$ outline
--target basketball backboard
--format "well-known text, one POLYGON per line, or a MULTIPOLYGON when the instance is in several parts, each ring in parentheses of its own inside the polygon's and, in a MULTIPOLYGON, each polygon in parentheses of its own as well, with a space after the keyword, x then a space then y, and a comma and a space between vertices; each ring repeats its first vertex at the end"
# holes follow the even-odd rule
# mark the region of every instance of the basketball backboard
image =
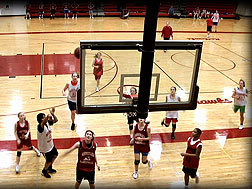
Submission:
MULTIPOLYGON (((81 72, 80 74, 81 88, 78 92, 77 105, 77 109, 78 113, 112 113, 129 112, 137 106, 126 102, 123 94, 127 94, 132 86, 138 89, 140 73, 140 67, 142 48, 142 41, 131 40, 129 41, 109 41, 103 40, 101 41, 80 41, 81 55, 80 64, 81 62, 81 72), (101 76, 99 86, 100 90, 96 92, 97 81, 93 73, 93 63, 96 55, 99 51, 102 55, 103 65, 103 75, 101 76)), ((194 109, 196 108, 199 89, 197 83, 203 41, 182 41, 170 40, 168 41, 156 41, 155 46, 155 53, 150 96, 149 111, 156 111, 194 109), (178 103, 166 103, 165 99, 172 86, 177 87, 177 94, 183 99, 178 103)))

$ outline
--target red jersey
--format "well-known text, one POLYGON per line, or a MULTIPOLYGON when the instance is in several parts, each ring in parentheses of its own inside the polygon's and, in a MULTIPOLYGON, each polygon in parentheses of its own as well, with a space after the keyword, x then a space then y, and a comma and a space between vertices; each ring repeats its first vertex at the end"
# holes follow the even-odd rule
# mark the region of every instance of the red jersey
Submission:
POLYGON ((95 170, 95 161, 96 163, 95 156, 96 146, 97 146, 95 142, 93 140, 91 147, 89 148, 86 146, 85 141, 80 141, 80 145, 78 153, 78 155, 77 170, 88 172, 96 171, 95 170))
MULTIPOLYGON (((201 144, 202 146, 202 143, 200 139, 198 139, 195 141, 193 141, 193 137, 189 137, 187 143, 187 148, 186 153, 192 154, 196 154, 196 150, 201 144)), ((197 169, 198 167, 200 158, 198 157, 194 157, 184 156, 184 158, 183 165, 188 168, 192 168, 197 169)))
POLYGON ((102 59, 98 60, 96 57, 95 60, 94 66, 98 66, 98 68, 94 68, 93 73, 95 76, 99 76, 103 75, 103 60, 102 59))
POLYGON ((161 37, 168 38, 170 38, 173 34, 172 27, 170 26, 164 26, 162 30, 162 34, 161 37))
MULTIPOLYGON (((134 150, 137 151, 144 152, 148 152, 150 151, 149 140, 147 141, 138 141, 134 140, 134 150)), ((135 138, 141 137, 142 138, 146 138, 148 137, 148 133, 147 128, 148 128, 148 124, 145 124, 144 128, 143 130, 139 130, 139 124, 136 124, 135 131, 135 138)))
POLYGON ((207 26, 213 26, 213 20, 209 18, 209 19, 206 20, 207 24, 207 26))
MULTIPOLYGON (((25 120, 25 124, 22 128, 19 121, 17 123, 17 134, 19 139, 21 140, 25 140, 25 136, 27 133, 29 129, 29 124, 27 120, 25 120)), ((30 137, 30 132, 28 138, 29 140, 30 137)))

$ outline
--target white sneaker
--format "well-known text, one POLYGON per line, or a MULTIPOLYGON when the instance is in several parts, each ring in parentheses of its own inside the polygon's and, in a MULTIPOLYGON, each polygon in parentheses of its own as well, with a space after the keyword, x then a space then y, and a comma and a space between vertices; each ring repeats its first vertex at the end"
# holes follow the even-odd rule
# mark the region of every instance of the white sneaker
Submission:
POLYGON ((136 179, 138 178, 138 172, 134 172, 133 174, 133 178, 136 179))
POLYGON ((37 157, 40 157, 41 153, 40 152, 37 148, 35 148, 36 154, 37 152, 37 157))
POLYGON ((96 87, 96 92, 99 92, 99 87, 96 87))
POLYGON ((152 162, 153 161, 149 160, 148 161, 149 170, 152 170, 153 166, 152 162))
POLYGON ((243 125, 240 125, 239 128, 241 131, 243 129, 243 125))
POLYGON ((18 174, 20 171, 20 166, 18 165, 16 165, 15 172, 16 170, 16 174, 18 174))
POLYGON ((197 171, 195 181, 197 185, 200 181, 200 175, 197 171))

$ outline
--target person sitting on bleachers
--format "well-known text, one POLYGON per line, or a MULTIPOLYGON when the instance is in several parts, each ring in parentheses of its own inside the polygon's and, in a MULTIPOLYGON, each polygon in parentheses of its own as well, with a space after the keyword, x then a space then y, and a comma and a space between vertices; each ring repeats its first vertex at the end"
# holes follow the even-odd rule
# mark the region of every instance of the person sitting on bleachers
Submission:
POLYGON ((173 17, 174 15, 174 10, 173 6, 171 6, 168 11, 168 13, 169 17, 173 17))

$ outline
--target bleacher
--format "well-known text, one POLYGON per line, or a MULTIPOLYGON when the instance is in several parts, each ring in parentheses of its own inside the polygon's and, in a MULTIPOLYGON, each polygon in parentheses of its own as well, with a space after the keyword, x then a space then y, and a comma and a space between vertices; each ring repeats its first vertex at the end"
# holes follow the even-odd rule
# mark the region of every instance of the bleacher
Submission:
MULTIPOLYGON (((219 11, 220 17, 225 18, 235 18, 235 14, 237 3, 235 0, 226 1, 222 0, 214 0, 210 1, 200 0, 194 1, 196 0, 187 0, 186 3, 186 13, 187 17, 193 17, 192 13, 195 8, 198 7, 202 10, 204 8, 211 13, 214 13, 216 9, 219 11)), ((131 0, 125 1, 123 7, 115 0, 102 1, 104 16, 120 16, 122 8, 129 10, 129 16, 145 16, 146 12, 146 1, 139 1, 135 0, 135 1, 131 0)), ((168 11, 172 4, 175 9, 175 13, 179 11, 178 8, 181 5, 177 5, 174 3, 179 1, 173 1, 175 2, 169 1, 161 0, 160 6, 159 17, 169 17, 168 11)), ((89 16, 88 10, 89 12, 88 5, 89 1, 80 1, 75 1, 79 4, 78 11, 78 16, 89 16)), ((31 17, 38 17, 39 13, 39 2, 41 1, 35 0, 30 1, 32 6, 31 9, 31 17)), ((59 1, 54 1, 57 6, 55 17, 64 17, 64 10, 63 1, 57 0, 59 1)), ((50 17, 50 3, 44 3, 44 17, 50 17)), ((72 17, 71 5, 70 8, 70 12, 69 16, 72 17)))

